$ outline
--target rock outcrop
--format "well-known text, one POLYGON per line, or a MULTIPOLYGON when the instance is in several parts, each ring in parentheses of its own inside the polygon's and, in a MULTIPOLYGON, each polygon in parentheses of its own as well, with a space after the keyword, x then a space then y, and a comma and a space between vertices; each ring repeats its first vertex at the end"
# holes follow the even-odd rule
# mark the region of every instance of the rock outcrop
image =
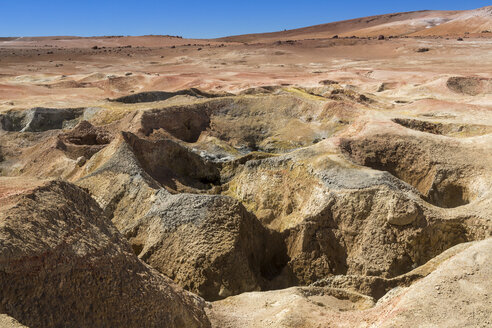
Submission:
MULTIPOLYGON (((72 253, 65 250, 71 243, 58 244, 49 237, 43 237, 31 248, 45 254, 44 238, 49 247, 63 251, 57 258, 79 268, 85 264, 77 255, 92 259, 103 282, 114 289, 114 281, 126 281, 133 290, 113 301, 111 292, 103 288, 101 295, 110 300, 99 303, 88 287, 80 302, 98 305, 98 309, 117 307, 113 317, 96 311, 94 318, 82 319, 80 325, 105 325, 102 316, 114 325, 136 325, 136 318, 147 318, 145 325, 206 326, 201 297, 212 303, 225 299, 246 308, 258 300, 295 314, 285 317, 274 309, 265 311, 252 307, 259 314, 276 316, 270 321, 260 320, 267 326, 312 326, 318 317, 302 318, 301 313, 334 308, 330 315, 339 316, 348 311, 360 319, 344 318, 345 322, 372 321, 365 317, 399 288, 405 288, 426 277, 441 263, 469 246, 468 242, 489 238, 492 234, 490 125, 453 120, 440 122, 409 117, 383 100, 389 89, 376 96, 344 83, 327 83, 317 87, 265 87, 248 90, 236 96, 164 95, 168 99, 140 104, 143 94, 132 104, 106 103, 93 116, 73 127, 35 132, 2 130, 2 174, 28 180, 34 178, 61 178, 75 183, 56 182, 30 193, 41 199, 39 208, 57 218, 77 218, 78 222, 66 224, 67 229, 95 216, 105 222, 106 239, 81 228, 72 253), (106 262, 119 269, 116 274, 107 272, 106 262), (124 308, 131 298, 140 305, 135 308, 124 308), (165 308, 150 308, 150 303, 172 304, 165 308), (257 291, 242 299, 236 295, 257 291)), ((28 326, 49 319, 14 305, 15 296, 9 296, 8 307, 0 309, 28 326)), ((216 326, 236 327, 239 322, 235 315, 214 310, 211 314, 216 326)), ((67 280, 99 287, 99 283, 72 273, 67 280)), ((28 206, 31 214, 36 208, 23 197, 23 206, 10 208, 8 214, 28 206)), ((46 268, 56 282, 62 268, 52 266, 46 268)), ((79 293, 79 289, 67 289, 66 294, 79 293)), ((45 225, 58 227, 57 222, 52 220, 45 225)), ((47 301, 42 306, 60 307, 47 301)), ((48 279, 43 288, 55 283, 48 279)), ((79 315, 87 310, 80 305, 79 315)), ((14 234, 5 240, 16 240, 14 234)))
POLYGON ((0 115, 0 125, 3 130, 8 131, 15 131, 38 132, 56 129, 60 129, 67 125, 76 125, 76 120, 84 113, 84 108, 72 108, 62 109, 37 107, 28 110, 20 111, 11 111, 0 115))
POLYGON ((94 171, 81 179, 76 183, 89 189, 106 213, 113 218, 113 222, 131 243, 136 254, 144 261, 171 278, 183 287, 209 300, 214 300, 247 291, 265 289, 279 273, 287 261, 285 248, 281 235, 263 227, 258 220, 237 201, 223 195, 206 195, 186 193, 174 194, 169 182, 177 176, 168 174, 168 179, 159 179, 162 175, 175 169, 181 171, 188 168, 189 173, 181 175, 189 179, 201 172, 214 172, 210 163, 205 163, 201 158, 170 140, 164 140, 154 143, 141 139, 131 134, 125 134, 88 162, 86 166, 94 171), (175 148, 182 150, 178 157, 172 154, 175 148), (180 165, 174 161, 184 161, 180 165))
POLYGON ((32 327, 143 327, 210 327, 203 310, 204 304, 203 300, 184 291, 171 281, 143 263, 134 255, 128 243, 107 218, 94 200, 82 189, 66 182, 54 181, 24 192, 12 192, 3 199, 0 220, 0 312, 8 314, 22 323, 32 327))

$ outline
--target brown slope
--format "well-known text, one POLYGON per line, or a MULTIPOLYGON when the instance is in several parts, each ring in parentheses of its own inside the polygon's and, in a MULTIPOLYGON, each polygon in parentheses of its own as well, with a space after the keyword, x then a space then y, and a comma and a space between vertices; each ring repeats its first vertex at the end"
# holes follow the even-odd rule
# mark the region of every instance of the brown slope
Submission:
MULTIPOLYGON (((31 327, 167 327, 171 328, 192 327, 210 327, 203 309, 204 304, 202 300, 178 287, 169 279, 161 275, 140 261, 133 252, 130 246, 104 214, 101 209, 85 190, 63 181, 43 182, 0 178, 0 311, 31 327)), ((0 328, 5 321, 10 319, 0 315, 0 328)))
MULTIPOLYGON (((406 30, 399 33, 406 34, 415 32, 410 22, 427 18, 433 18, 438 17, 446 20, 450 20, 460 13, 459 11, 431 11, 425 10, 420 11, 397 13, 373 16, 341 21, 311 26, 287 31, 255 34, 250 34, 226 37, 218 40, 227 41, 245 42, 266 41, 288 39, 327 38, 335 35, 352 34, 356 35, 359 30, 371 29, 375 31, 377 27, 387 24, 395 23, 404 21, 408 21, 406 30)), ((372 30, 371 34, 374 34, 372 30)))
POLYGON ((327 38, 336 35, 343 36, 373 37, 382 34, 400 36, 404 35, 421 36, 430 36, 461 35, 465 33, 481 33, 492 30, 492 5, 474 10, 456 11, 417 11, 373 16, 341 21, 278 32, 239 35, 222 38, 217 40, 225 41, 248 42, 270 42, 278 40, 320 38, 327 38))
POLYGON ((466 33, 480 33, 486 35, 491 35, 490 31, 492 31, 492 6, 487 6, 479 9, 461 12, 456 18, 445 23, 425 29, 413 34, 416 35, 425 36, 430 35, 460 35, 466 33), (482 33, 488 31, 490 33, 482 33))

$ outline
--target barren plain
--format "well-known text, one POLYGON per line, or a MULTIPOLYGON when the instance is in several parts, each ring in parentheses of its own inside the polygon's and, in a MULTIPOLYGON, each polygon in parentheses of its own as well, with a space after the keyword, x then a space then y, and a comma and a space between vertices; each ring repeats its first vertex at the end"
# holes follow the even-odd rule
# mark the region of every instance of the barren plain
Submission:
POLYGON ((0 38, 0 327, 492 327, 492 63, 492 6, 464 12, 427 11, 376 16, 282 32, 227 37, 213 40, 194 40, 171 36, 0 38))

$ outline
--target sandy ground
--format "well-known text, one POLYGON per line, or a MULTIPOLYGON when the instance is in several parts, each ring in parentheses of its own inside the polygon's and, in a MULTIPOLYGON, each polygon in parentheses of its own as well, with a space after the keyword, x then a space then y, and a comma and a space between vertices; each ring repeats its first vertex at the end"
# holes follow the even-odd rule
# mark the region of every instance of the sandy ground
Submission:
MULTIPOLYGON (((363 91, 375 93, 383 82, 398 86, 398 96, 406 98, 424 98, 429 96, 419 90, 423 84, 436 84, 433 89, 440 88, 440 93, 450 93, 438 83, 440 78, 458 75, 492 77, 492 66, 483 64, 492 62, 492 39, 470 38, 463 41, 429 38, 399 38, 384 40, 350 39, 325 39, 251 44, 221 43, 161 37, 153 37, 155 43, 149 44, 148 37, 134 37, 119 41, 124 46, 115 46, 113 39, 98 39, 98 49, 92 49, 93 40, 82 39, 68 40, 69 46, 61 46, 64 40, 0 41, 0 110, 38 106, 78 106, 136 92, 154 90, 170 91, 193 87, 209 90, 220 90, 234 92, 255 86, 272 85, 293 85, 314 86, 323 80, 329 79, 357 86, 363 91), (429 48, 428 52, 416 52, 421 48, 429 48), (137 46, 144 43, 148 46, 137 46)), ((475 98, 473 102, 484 103, 475 98)))

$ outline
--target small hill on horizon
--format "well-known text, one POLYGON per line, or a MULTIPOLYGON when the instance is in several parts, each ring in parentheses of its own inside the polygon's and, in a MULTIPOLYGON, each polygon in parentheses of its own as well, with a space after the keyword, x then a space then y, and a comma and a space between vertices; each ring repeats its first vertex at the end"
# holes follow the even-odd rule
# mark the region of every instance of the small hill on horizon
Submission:
POLYGON ((467 34, 489 34, 492 30, 492 5, 478 9, 461 11, 447 11, 427 10, 379 15, 334 22, 278 32, 250 34, 224 37, 217 39, 222 41, 243 42, 266 42, 274 40, 322 38, 329 38, 334 36, 347 37, 353 36, 360 37, 374 37, 379 35, 394 36, 455 36, 467 34))

